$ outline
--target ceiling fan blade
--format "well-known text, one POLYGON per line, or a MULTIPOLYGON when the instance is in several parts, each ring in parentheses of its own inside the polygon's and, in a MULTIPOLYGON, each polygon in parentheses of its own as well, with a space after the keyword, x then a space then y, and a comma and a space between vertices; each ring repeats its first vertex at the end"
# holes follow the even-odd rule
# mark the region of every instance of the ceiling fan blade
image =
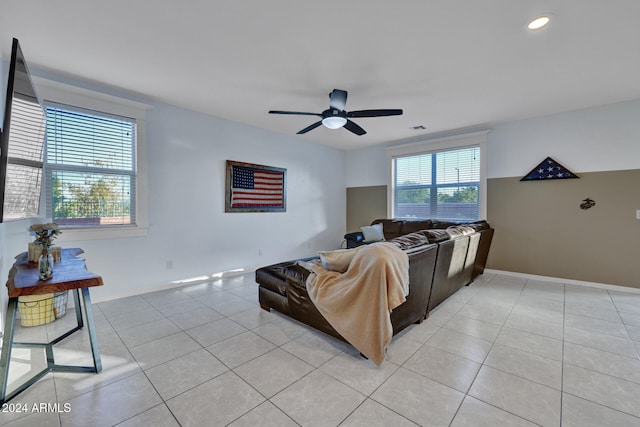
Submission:
POLYGON ((364 110, 352 111, 347 113, 347 117, 371 117, 388 116, 403 115, 403 109, 374 109, 372 110, 364 110))
POLYGON ((343 111, 345 108, 347 97, 347 91, 342 90, 338 89, 334 89, 329 96, 330 96, 330 107, 339 111, 343 111))
POLYGON ((322 124, 322 121, 319 121, 297 132, 297 134, 303 134, 308 132, 318 127, 322 124))
POLYGON ((270 113, 268 114, 278 114, 297 115, 309 115, 322 117, 322 114, 316 113, 304 112, 284 111, 272 110, 268 112, 270 113))
POLYGON ((367 132, 361 127, 352 121, 351 120, 347 120, 347 122, 344 126, 346 129, 360 136, 366 134, 367 132))

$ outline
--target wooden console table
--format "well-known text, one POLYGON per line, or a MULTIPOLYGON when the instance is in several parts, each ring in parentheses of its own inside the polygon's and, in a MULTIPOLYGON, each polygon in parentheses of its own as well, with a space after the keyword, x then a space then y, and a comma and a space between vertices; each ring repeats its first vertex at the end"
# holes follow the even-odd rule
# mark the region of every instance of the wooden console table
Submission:
POLYGON ((62 260, 55 264, 53 277, 45 282, 39 280, 37 263, 28 263, 28 253, 22 253, 16 257, 16 261, 9 273, 7 284, 9 300, 4 329, 4 336, 0 361, 0 404, 5 403, 32 385, 49 372, 53 371, 74 372, 100 372, 102 368, 88 287, 103 286, 102 277, 86 271, 85 260, 77 257, 84 252, 81 248, 62 249, 62 260), (15 329, 18 299, 21 296, 46 294, 71 290, 73 292, 77 323, 77 327, 73 328, 52 341, 45 343, 31 343, 13 342, 15 329), (80 289, 82 291, 85 314, 94 364, 90 366, 72 366, 55 364, 52 346, 84 327, 80 300, 80 289), (44 347, 47 360, 47 367, 19 386, 7 395, 7 386, 12 347, 44 347))

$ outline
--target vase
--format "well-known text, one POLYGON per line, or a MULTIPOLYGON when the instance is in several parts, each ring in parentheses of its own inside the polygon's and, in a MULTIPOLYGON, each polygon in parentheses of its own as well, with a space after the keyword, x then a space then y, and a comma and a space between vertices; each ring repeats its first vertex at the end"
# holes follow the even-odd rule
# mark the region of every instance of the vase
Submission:
POLYGON ((53 257, 48 248, 43 247, 41 254, 38 261, 39 275, 39 280, 48 280, 52 277, 54 264, 53 257))

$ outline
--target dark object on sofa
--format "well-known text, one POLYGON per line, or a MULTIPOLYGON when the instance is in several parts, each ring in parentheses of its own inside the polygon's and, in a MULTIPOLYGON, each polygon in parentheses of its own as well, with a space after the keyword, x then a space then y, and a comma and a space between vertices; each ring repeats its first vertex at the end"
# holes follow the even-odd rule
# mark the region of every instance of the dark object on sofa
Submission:
MULTIPOLYGON (((259 285, 259 301, 262 308, 268 311, 272 308, 297 320, 335 337, 345 340, 320 313, 310 299, 306 289, 306 282, 309 272, 293 260, 261 268, 256 271, 256 281, 259 285)), ((409 260, 409 294, 405 302, 391 312, 391 319, 394 335, 411 324, 422 322, 427 316, 427 309, 430 296, 438 245, 430 243, 427 236, 423 234, 410 234, 389 241, 407 253, 409 260)))

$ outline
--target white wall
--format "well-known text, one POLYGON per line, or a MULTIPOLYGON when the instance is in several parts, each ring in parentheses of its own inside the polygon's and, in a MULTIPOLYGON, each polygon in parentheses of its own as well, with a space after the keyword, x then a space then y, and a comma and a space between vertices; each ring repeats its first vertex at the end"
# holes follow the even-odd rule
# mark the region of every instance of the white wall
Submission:
MULTIPOLYGON (((488 136, 488 178, 523 176, 549 155, 573 172, 587 172, 634 169, 640 169, 640 100, 626 102, 517 121, 493 126, 488 136)), ((346 187, 352 187, 383 185, 388 185, 389 163, 384 145, 346 152, 346 187)))
MULTIPOLYGON (((237 269, 250 269, 277 262, 315 254, 319 250, 339 248, 346 226, 346 202, 344 176, 344 151, 312 143, 293 137, 265 131, 222 119, 160 103, 143 100, 152 107, 147 114, 148 232, 146 237, 76 241, 64 241, 64 232, 61 237, 63 247, 80 247, 84 249, 89 270, 103 276, 105 287, 92 290, 92 300, 98 301, 176 286, 171 282, 237 269), (226 159, 287 168, 287 213, 224 213, 225 163, 226 159)), ((26 249, 26 224, 8 236, 9 224, 0 225, 0 238, 4 243, 3 261, 26 249)), ((6 268, 0 274, 6 278, 6 268)))
POLYGON ((636 100, 514 122, 496 126, 489 135, 488 154, 488 178, 523 176, 549 155, 567 168, 575 172, 589 172, 640 169, 640 100, 636 100))
POLYGON ((389 176, 390 166, 384 144, 363 149, 353 150, 346 152, 346 187, 359 187, 385 185, 389 185, 389 176))

